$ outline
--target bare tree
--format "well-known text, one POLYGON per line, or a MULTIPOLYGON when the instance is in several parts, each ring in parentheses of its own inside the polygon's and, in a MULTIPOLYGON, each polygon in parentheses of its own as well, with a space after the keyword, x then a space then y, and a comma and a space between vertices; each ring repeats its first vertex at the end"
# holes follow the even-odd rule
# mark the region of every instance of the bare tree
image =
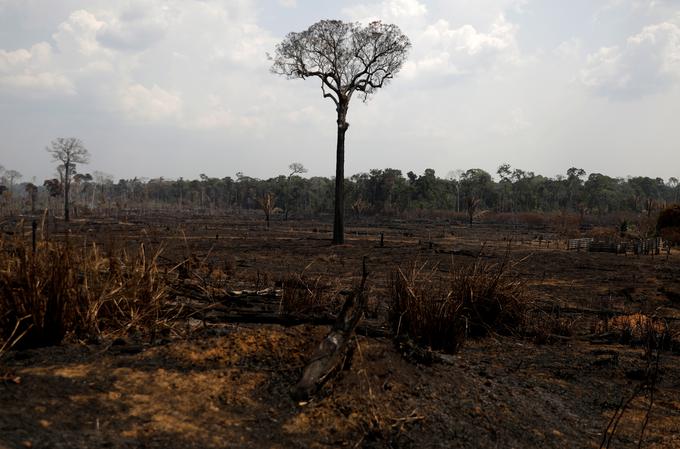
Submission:
POLYGON ((5 171, 4 175, 7 179, 9 183, 9 187, 10 191, 14 188, 13 187, 15 180, 21 179, 23 175, 19 172, 15 170, 9 170, 5 171))
POLYGON ((262 197, 257 199, 258 204, 265 215, 266 227, 268 231, 270 227, 270 219, 271 215, 275 210, 275 197, 273 193, 267 192, 262 197))
POLYGON ((65 221, 69 221, 70 217, 69 212, 69 193, 72 177, 75 172, 75 164, 80 163, 89 163, 89 153, 80 139, 73 137, 67 138, 58 138, 51 142, 51 146, 46 148, 47 152, 51 154, 54 162, 61 162, 63 169, 64 216, 65 221))
POLYGON ((290 205, 290 185, 291 179, 294 175, 299 174, 307 173, 308 170, 304 167, 302 163, 296 162, 292 162, 289 166, 290 173, 287 178, 286 182, 285 191, 285 220, 288 220, 288 216, 290 205))
POLYGON ((348 106, 353 94, 358 93, 366 101, 369 95, 385 85, 401 68, 406 58, 411 43, 396 25, 373 22, 366 26, 356 23, 347 23, 336 20, 321 20, 305 31, 289 33, 286 37, 276 48, 271 69, 273 73, 285 76, 290 79, 315 77, 320 79, 323 97, 331 99, 335 103, 337 114, 337 130, 335 196, 333 243, 340 244, 344 242, 344 152, 345 134, 349 126, 347 119, 348 106))

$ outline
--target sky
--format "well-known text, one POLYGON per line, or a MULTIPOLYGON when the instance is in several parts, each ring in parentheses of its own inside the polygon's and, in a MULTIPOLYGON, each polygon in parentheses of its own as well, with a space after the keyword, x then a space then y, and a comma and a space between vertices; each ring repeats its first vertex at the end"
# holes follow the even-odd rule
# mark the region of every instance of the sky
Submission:
POLYGON ((680 0, 129 0, 0 0, 0 165, 23 173, 25 181, 52 178, 56 168, 44 148, 56 137, 78 136, 90 151, 92 161, 79 172, 101 171, 118 178, 234 177, 237 172, 262 179, 287 173, 288 164, 300 161, 309 171, 306 176, 332 176, 335 169, 335 108, 314 80, 289 80, 272 74, 267 56, 289 31, 302 31, 322 18, 366 23, 374 19, 398 25, 413 43, 406 64, 394 79, 364 103, 356 96, 349 107, 345 173, 350 174, 386 167, 421 173, 431 167, 442 177, 458 169, 481 168, 493 174, 501 163, 548 176, 563 174, 572 166, 613 176, 680 177, 680 0))

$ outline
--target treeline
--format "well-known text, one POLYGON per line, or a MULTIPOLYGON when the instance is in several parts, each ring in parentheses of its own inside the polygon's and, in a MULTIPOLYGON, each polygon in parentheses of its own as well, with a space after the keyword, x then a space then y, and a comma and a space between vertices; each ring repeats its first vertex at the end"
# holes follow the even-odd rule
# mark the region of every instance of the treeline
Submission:
MULTIPOLYGON (((494 176, 480 169, 452 172, 445 177, 438 177, 433 169, 427 169, 420 175, 395 169, 376 169, 354 175, 346 180, 346 209, 358 214, 395 214, 415 210, 445 210, 472 213, 483 210, 499 212, 535 212, 568 211, 592 214, 602 214, 620 211, 630 211, 650 214, 666 204, 677 203, 680 198, 680 187, 676 178, 667 179, 643 177, 613 178, 599 173, 588 174, 580 168, 571 168, 564 174, 552 178, 513 168, 506 164, 499 167, 494 176)), ((121 179, 115 183, 110 176, 99 173, 74 176, 71 192, 73 207, 79 210, 109 208, 178 209, 211 212, 259 209, 265 196, 273 197, 276 209, 286 215, 312 215, 333 212, 334 182, 333 178, 300 176, 306 171, 300 164, 293 164, 291 173, 268 179, 258 179, 239 173, 234 177, 214 178, 200 175, 199 179, 121 179)), ((61 179, 46 180, 39 186, 2 179, 2 206, 4 210, 23 211, 50 208, 57 210, 63 190, 61 179)))

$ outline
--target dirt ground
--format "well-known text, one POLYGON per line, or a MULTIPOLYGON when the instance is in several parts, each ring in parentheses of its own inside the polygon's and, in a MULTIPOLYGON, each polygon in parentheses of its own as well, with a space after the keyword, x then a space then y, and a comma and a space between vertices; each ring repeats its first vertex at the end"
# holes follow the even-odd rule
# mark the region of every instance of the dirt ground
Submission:
MULTIPOLYGON (((94 447, 205 448, 373 447, 428 448, 599 448, 611 418, 640 384, 646 365, 643 348, 598 337, 599 309, 664 317, 675 332, 680 320, 680 251, 653 257, 567 251, 564 237, 550 230, 476 223, 473 227, 431 220, 353 222, 345 245, 330 246, 330 224, 322 221, 275 221, 267 232, 260 217, 186 217, 156 215, 73 221, 68 232, 74 241, 96 241, 105 248, 163 247, 161 262, 168 270, 189 259, 217 274, 213 282, 230 289, 259 289, 273 286, 288 274, 305 272, 341 289, 351 288, 360 276, 363 256, 368 257, 370 299, 377 313, 387 300, 389 280, 396 268, 427 262, 445 272, 452 265, 470 263, 479 252, 487 260, 500 260, 508 250, 513 260, 522 260, 520 271, 537 303, 565 313, 574 335, 543 344, 526 337, 492 337, 468 341, 460 353, 428 366, 405 360, 389 339, 357 335, 353 363, 328 383, 309 403, 295 403, 289 395, 313 349, 328 331, 328 327, 221 323, 151 340, 134 334, 95 343, 73 342, 56 347, 9 352, 0 363, 0 448, 90 448, 94 447), (379 247, 380 232, 384 232, 384 247, 379 247)), ((680 354, 667 349, 659 357, 659 372, 642 448, 680 448, 680 354)), ((632 400, 618 424, 611 448, 636 448, 651 399, 647 389, 632 400)), ((53 237, 68 234, 62 223, 49 229, 53 237)))

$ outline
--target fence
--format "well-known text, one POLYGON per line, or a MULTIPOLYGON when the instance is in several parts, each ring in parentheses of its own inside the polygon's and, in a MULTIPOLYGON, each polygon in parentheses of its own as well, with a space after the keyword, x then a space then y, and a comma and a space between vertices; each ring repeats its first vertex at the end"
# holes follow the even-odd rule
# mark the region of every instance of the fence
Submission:
POLYGON ((567 249, 570 250, 575 250, 580 251, 581 249, 588 250, 591 243, 595 240, 592 238, 582 238, 578 239, 572 239, 568 240, 567 249))
POLYGON ((661 250, 666 245, 660 236, 655 238, 640 239, 630 242, 626 241, 608 240, 596 240, 592 238, 570 239, 567 243, 567 249, 576 251, 585 250, 591 252, 603 252, 619 254, 625 254, 631 251, 636 255, 659 255, 661 250))
POLYGON ((633 248, 634 254, 639 255, 660 254, 660 251, 663 246, 663 240, 659 237, 656 238, 642 239, 634 243, 633 248))

